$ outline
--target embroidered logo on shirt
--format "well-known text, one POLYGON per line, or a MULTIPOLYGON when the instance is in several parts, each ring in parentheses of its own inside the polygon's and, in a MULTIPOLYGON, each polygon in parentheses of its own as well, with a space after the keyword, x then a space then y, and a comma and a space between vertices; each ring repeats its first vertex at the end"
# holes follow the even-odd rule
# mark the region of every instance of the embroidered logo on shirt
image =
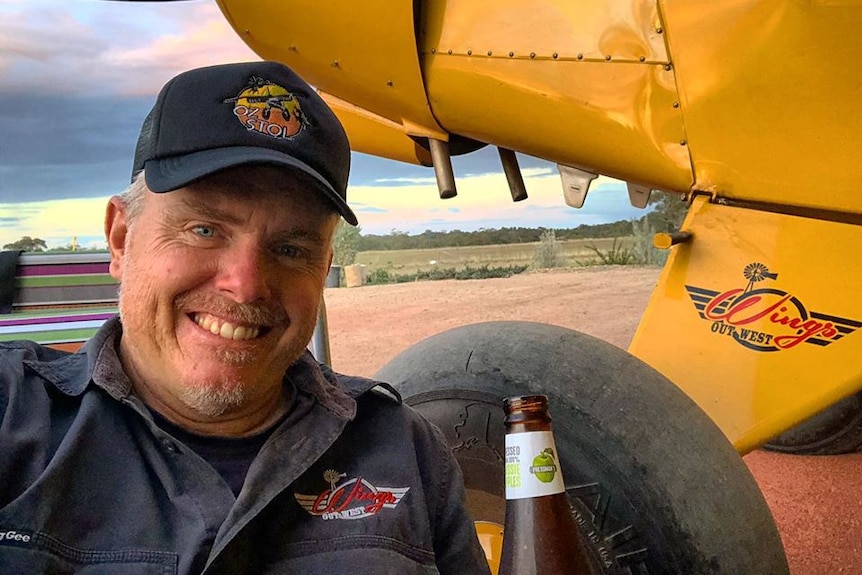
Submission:
POLYGON ((362 519, 376 514, 384 508, 395 508, 408 491, 409 487, 396 488, 390 487, 377 487, 362 476, 343 481, 348 475, 331 469, 324 472, 323 477, 330 487, 317 495, 295 494, 296 501, 310 514, 321 517, 325 520, 338 519, 362 519))

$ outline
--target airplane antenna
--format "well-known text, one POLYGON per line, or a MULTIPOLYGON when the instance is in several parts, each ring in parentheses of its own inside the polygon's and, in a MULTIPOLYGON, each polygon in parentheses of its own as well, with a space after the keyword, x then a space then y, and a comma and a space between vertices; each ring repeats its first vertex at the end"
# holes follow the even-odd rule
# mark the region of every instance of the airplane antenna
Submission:
POLYGON ((509 149, 497 147, 504 172, 506 176, 512 198, 514 202, 525 200, 528 196, 515 152, 509 149))
POLYGON ((441 199, 449 199, 455 197, 457 193, 448 142, 432 138, 428 138, 433 167, 437 181, 439 194, 441 199))

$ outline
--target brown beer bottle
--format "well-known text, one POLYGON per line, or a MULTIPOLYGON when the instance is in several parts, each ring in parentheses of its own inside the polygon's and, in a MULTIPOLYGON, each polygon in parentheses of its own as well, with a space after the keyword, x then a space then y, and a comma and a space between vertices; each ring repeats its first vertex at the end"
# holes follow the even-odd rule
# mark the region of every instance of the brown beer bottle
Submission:
POLYGON ((506 507, 505 526, 499 575, 583 575, 592 573, 580 533, 569 507, 553 437, 547 396, 532 395, 504 399, 506 433, 505 452, 506 507))

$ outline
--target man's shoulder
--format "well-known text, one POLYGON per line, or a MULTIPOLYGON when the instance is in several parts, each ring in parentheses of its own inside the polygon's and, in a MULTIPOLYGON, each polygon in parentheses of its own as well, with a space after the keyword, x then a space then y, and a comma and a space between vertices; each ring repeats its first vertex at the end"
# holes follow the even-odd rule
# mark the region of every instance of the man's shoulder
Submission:
POLYGON ((389 383, 373 379, 351 376, 343 376, 339 374, 339 385, 354 397, 357 405, 357 415, 353 423, 360 426, 371 425, 371 427, 385 429, 391 435, 393 440, 409 438, 410 441, 430 442, 430 444, 440 443, 443 438, 442 432, 419 412, 403 400, 398 390, 389 383))
POLYGON ((49 382, 61 391, 68 392, 68 381, 72 378, 77 378, 86 373, 87 357, 82 352, 74 353, 53 348, 26 340, 0 341, 0 383, 6 387, 32 383, 32 380, 41 380, 49 382))
POLYGON ((359 376, 353 376, 341 374, 334 374, 339 385, 347 394, 356 399, 367 397, 382 399, 401 405, 402 399, 398 391, 389 384, 385 382, 359 376))
POLYGON ((0 342, 0 364, 4 364, 7 368, 27 365, 52 364, 58 362, 65 363, 72 360, 77 354, 53 348, 28 340, 13 340, 0 342))
POLYGON ((50 361, 71 355, 69 351, 64 351, 46 346, 29 340, 13 340, 9 341, 0 341, 0 354, 4 357, 19 357, 23 360, 50 361))

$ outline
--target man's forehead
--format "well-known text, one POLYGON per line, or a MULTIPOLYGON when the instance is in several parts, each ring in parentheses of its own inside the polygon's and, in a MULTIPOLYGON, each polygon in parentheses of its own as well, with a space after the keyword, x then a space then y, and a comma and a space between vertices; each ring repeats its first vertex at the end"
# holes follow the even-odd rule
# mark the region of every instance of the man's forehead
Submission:
POLYGON ((192 183, 185 188, 171 192, 165 195, 177 194, 177 198, 190 205, 199 205, 202 209, 214 202, 238 205, 258 204, 281 205, 295 209, 299 204, 306 209, 339 215, 333 205, 325 198, 320 189, 320 185, 311 178, 295 170, 266 166, 243 166, 222 171, 192 183))

